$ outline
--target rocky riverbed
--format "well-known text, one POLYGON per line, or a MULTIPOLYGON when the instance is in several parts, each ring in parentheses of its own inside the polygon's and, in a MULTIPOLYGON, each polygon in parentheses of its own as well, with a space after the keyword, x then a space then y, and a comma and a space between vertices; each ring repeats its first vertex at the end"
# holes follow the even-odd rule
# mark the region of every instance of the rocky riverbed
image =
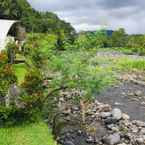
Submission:
POLYGON ((126 74, 122 75, 119 81, 121 82, 113 86, 108 88, 103 91, 98 95, 96 97, 100 102, 107 103, 114 107, 120 108, 123 112, 125 112, 130 115, 131 119, 134 120, 134 119, 139 120, 145 121, 145 86, 144 82, 145 82, 144 78, 145 78, 144 74, 139 73, 134 73, 130 74, 126 74), (132 80, 136 80, 137 81, 132 81, 132 80))
POLYGON ((145 123, 141 121, 134 120, 132 121, 130 120, 130 116, 122 112, 122 110, 118 108, 112 108, 110 105, 101 103, 96 100, 96 101, 88 105, 85 110, 85 122, 82 122, 81 116, 82 114, 81 107, 79 106, 70 106, 67 111, 62 112, 61 116, 58 117, 57 124, 58 128, 56 128, 56 135, 58 143, 62 144, 63 145, 145 145, 145 123))
MULTIPOLYGON (((145 85, 145 78, 144 74, 133 72, 133 74, 121 74, 118 78, 120 83, 116 84, 113 86, 106 89, 100 94, 96 96, 96 101, 89 103, 85 103, 83 108, 81 105, 74 105, 71 101, 71 103, 67 100, 71 100, 71 97, 76 95, 74 89, 72 95, 70 92, 62 95, 63 96, 60 100, 60 104, 59 105, 61 113, 57 116, 56 121, 55 130, 54 130, 58 143, 62 145, 145 145, 145 85)), ((108 55, 111 57, 121 57, 125 55, 121 53, 104 53, 98 53, 97 56, 101 56, 108 57, 108 55)), ((144 57, 134 55, 130 55, 129 58, 134 59, 140 59, 140 58, 144 59, 144 57)))

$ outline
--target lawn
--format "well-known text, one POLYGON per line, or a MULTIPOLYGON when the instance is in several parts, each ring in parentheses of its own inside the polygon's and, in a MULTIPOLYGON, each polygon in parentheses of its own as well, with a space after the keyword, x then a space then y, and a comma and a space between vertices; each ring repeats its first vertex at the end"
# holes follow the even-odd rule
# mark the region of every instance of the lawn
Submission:
POLYGON ((18 82, 21 83, 24 79, 25 75, 27 72, 26 65, 23 63, 18 63, 20 64, 15 64, 13 65, 15 73, 18 79, 18 82))
POLYGON ((51 132, 48 128, 48 127, 45 123, 41 122, 40 123, 36 123, 28 125, 23 125, 18 127, 4 128, 0 128, 0 145, 56 145, 55 141, 53 139, 51 132))

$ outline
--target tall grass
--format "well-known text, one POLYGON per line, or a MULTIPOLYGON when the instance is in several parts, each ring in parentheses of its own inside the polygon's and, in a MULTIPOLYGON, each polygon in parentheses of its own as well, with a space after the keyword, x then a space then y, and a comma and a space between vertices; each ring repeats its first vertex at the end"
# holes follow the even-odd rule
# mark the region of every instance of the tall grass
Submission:
POLYGON ((133 70, 145 71, 145 60, 143 59, 138 59, 138 60, 126 58, 122 58, 120 59, 119 59, 116 65, 119 70, 126 71, 135 71, 133 70))

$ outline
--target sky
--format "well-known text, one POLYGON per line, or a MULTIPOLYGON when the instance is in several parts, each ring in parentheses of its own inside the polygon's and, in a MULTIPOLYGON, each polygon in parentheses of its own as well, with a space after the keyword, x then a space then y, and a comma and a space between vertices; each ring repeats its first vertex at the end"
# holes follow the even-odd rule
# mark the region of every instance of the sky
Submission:
POLYGON ((145 33, 145 0, 28 0, 33 7, 38 10, 43 11, 49 11, 54 12, 62 19, 66 20, 66 21, 71 23, 77 31, 88 30, 95 30, 99 28, 105 28, 114 30, 115 29, 121 28, 125 28, 127 32, 127 33, 134 34, 141 33, 145 33))

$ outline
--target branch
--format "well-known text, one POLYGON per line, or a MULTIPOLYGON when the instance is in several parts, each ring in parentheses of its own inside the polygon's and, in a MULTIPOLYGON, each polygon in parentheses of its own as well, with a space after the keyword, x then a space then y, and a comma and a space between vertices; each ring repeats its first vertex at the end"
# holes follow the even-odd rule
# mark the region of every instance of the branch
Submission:
POLYGON ((44 99, 43 101, 45 101, 48 97, 52 95, 56 92, 58 92, 58 91, 67 89, 69 87, 63 86, 60 87, 55 89, 54 89, 48 93, 48 94, 44 99))

